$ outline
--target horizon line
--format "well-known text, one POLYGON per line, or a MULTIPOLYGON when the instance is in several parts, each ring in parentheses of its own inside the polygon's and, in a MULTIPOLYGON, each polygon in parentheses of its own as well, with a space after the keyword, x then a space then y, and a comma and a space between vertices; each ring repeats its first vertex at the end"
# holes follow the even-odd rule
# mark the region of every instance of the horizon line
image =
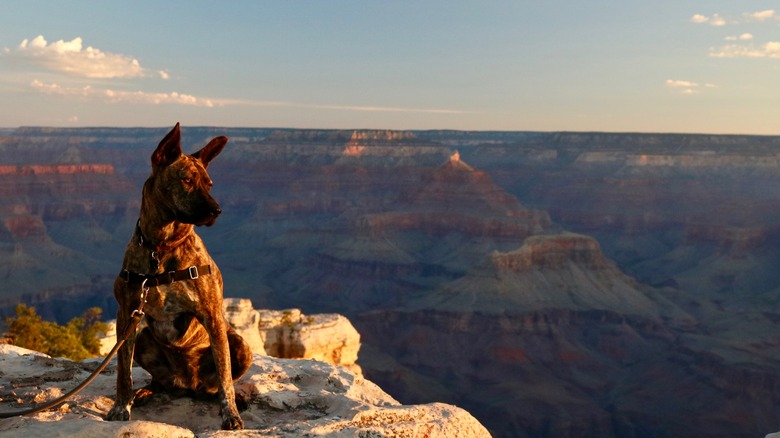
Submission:
MULTIPOLYGON (((619 130, 615 131, 603 130, 570 130, 566 129, 558 130, 510 129, 473 129, 439 128, 406 129, 390 128, 335 128, 276 126, 215 125, 192 124, 194 125, 182 125, 182 129, 191 128, 257 129, 287 130, 328 131, 379 131, 402 132, 425 132, 446 131, 470 133, 506 133, 571 134, 598 134, 621 135, 686 135, 709 136, 740 136, 763 137, 780 137, 780 134, 732 133, 677 131, 629 131, 619 130)), ((29 128, 44 129, 136 129, 170 129, 170 125, 153 126, 149 125, 87 125, 77 126, 55 125, 20 125, 16 126, 0 126, 0 130, 6 131, 29 128)))

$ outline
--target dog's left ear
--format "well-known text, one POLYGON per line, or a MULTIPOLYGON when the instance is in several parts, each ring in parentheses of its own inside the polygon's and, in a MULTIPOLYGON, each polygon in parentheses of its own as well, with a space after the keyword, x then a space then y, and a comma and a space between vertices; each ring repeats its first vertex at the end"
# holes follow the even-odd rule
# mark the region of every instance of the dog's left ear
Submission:
POLYGON ((220 136, 213 139, 205 146, 200 150, 192 154, 191 156, 198 159, 203 163, 204 167, 207 167, 210 161, 218 155, 222 150, 228 141, 228 138, 224 136, 220 136))
POLYGON ((170 165, 172 163, 182 155, 181 143, 180 126, 178 122, 173 129, 162 139, 157 148, 152 155, 151 160, 153 170, 170 165))

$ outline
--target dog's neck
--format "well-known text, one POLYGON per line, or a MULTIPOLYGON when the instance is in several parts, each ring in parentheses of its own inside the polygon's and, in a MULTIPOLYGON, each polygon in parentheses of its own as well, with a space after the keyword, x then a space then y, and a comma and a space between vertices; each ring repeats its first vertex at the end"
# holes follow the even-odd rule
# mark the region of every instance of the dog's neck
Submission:
POLYGON ((160 224, 147 220, 142 222, 139 218, 136 229, 137 238, 142 245, 154 251, 161 252, 168 251, 182 244, 190 235, 193 231, 194 226, 176 221, 160 224))
POLYGON ((143 222, 139 219, 136 229, 137 236, 143 245, 151 250, 159 252, 167 251, 178 246, 186 240, 193 231, 194 225, 175 220, 173 213, 167 212, 166 209, 159 205, 149 205, 151 199, 146 192, 151 189, 146 183, 144 186, 141 203, 141 208, 140 217, 144 218, 143 222))

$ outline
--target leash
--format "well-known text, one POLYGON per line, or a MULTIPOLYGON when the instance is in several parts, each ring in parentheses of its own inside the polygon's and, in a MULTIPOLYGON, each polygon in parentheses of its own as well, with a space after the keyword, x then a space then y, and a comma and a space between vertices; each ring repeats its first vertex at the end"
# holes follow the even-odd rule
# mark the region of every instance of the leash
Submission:
MULTIPOLYGON (((107 366, 109 362, 124 343, 136 329, 145 314, 143 308, 146 303, 149 287, 165 285, 184 280, 194 280, 203 275, 211 275, 211 266, 207 265, 191 266, 185 269, 158 274, 141 274, 123 269, 118 277, 128 283, 140 282, 141 293, 139 306, 132 312, 131 317, 121 337, 97 369, 93 371, 89 377, 75 388, 58 398, 35 408, 14 412, 0 412, 0 419, 31 415, 58 406, 90 384, 107 366)), ((150 266, 153 272, 157 270, 159 263, 159 253, 165 250, 172 249, 186 239, 189 235, 172 246, 153 246, 149 241, 145 240, 141 231, 139 219, 136 225, 136 233, 139 245, 151 250, 150 266)))
POLYGON ((117 342, 97 369, 93 371, 88 378, 72 390, 60 397, 35 408, 14 412, 0 412, 0 419, 31 415, 58 406, 66 401, 66 400, 79 392, 92 382, 107 366, 110 361, 119 349, 135 330, 145 314, 143 308, 146 303, 147 296, 149 288, 146 284, 146 278, 141 282, 141 301, 138 307, 131 313, 131 318, 123 332, 121 338, 118 338, 117 342))

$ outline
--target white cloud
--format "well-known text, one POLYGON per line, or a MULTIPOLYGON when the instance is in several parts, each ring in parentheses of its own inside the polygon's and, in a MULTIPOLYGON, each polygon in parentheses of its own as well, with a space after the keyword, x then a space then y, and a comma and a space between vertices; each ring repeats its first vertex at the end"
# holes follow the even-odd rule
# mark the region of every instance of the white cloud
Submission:
POLYGON ((754 38, 752 34, 748 33, 744 33, 738 36, 729 36, 725 37, 725 40, 730 41, 735 41, 739 40, 744 41, 751 40, 754 38))
POLYGON ((171 104, 204 107, 219 107, 237 105, 246 106, 298 108, 321 110, 355 111, 366 112, 393 112, 443 114, 469 114, 469 111, 449 109, 388 107, 376 106, 358 106, 327 104, 318 104, 276 101, 250 100, 218 99, 201 98, 191 95, 174 92, 168 93, 152 93, 140 91, 126 91, 103 88, 95 88, 91 86, 79 87, 64 87, 55 83, 46 83, 36 79, 30 83, 30 87, 39 92, 45 94, 98 100, 108 103, 154 104, 171 104))
POLYGON ((686 87, 684 88, 692 87, 696 87, 700 86, 697 83, 688 81, 680 80, 676 80, 668 79, 665 83, 668 87, 677 88, 686 87))
POLYGON ((697 94, 701 92, 700 87, 707 88, 718 88, 718 86, 714 84, 710 83, 706 83, 702 85, 696 82, 689 81, 683 80, 675 80, 669 79, 665 81, 665 85, 670 88, 673 88, 679 90, 679 93, 687 95, 697 94))
POLYGON ((759 11, 751 13, 745 13, 742 15, 750 21, 764 21, 776 18, 775 10, 768 9, 770 10, 759 11))
POLYGON ((717 13, 715 13, 711 16, 696 14, 691 17, 690 21, 697 24, 709 24, 713 26, 724 26, 727 24, 739 24, 755 22, 761 22, 773 20, 779 20, 780 18, 775 12, 775 10, 769 9, 768 10, 758 11, 750 13, 744 13, 739 17, 731 17, 728 20, 717 13))
POLYGON ((216 101, 221 105, 237 105, 250 106, 271 107, 294 108, 321 110, 354 111, 361 112, 382 112, 405 113, 449 114, 472 114, 473 112, 464 110, 440 108, 419 108, 397 107, 371 106, 342 105, 334 104, 316 104, 299 102, 277 101, 251 100, 220 100, 216 101))
POLYGON ((205 107, 213 107, 222 103, 209 99, 201 98, 187 94, 181 94, 176 92, 166 93, 152 93, 140 91, 127 91, 95 88, 88 86, 79 88, 75 87, 68 88, 52 83, 45 83, 36 79, 31 82, 29 86, 38 91, 47 94, 78 97, 96 99, 111 103, 121 103, 152 104, 156 105, 163 104, 172 104, 205 107))
POLYGON ((711 49, 709 55, 710 57, 723 58, 738 58, 742 57, 751 58, 780 58, 780 42, 776 42, 768 42, 757 47, 752 44, 743 45, 733 44, 711 49))
POLYGON ((716 13, 709 17, 700 14, 696 14, 691 17, 690 21, 694 23, 700 24, 707 23, 713 26, 722 26, 726 25, 726 20, 718 14, 716 13))
POLYGON ((295 106, 303 108, 335 110, 350 111, 373 112, 395 112, 441 114, 467 114, 468 112, 459 110, 443 109, 406 108, 394 107, 361 106, 333 105, 300 104, 290 104, 287 106, 295 106))
MULTIPOLYGON (((82 37, 77 37, 69 41, 59 40, 50 44, 41 34, 32 40, 24 39, 14 50, 5 48, 3 56, 25 61, 38 66, 76 76, 91 78, 133 78, 149 76, 153 73, 142 67, 137 59, 128 56, 106 52, 90 46, 84 47, 82 37)), ((160 76, 165 80, 169 74, 160 72, 160 76)))
POLYGON ((713 26, 725 26, 726 24, 726 20, 721 17, 717 14, 715 14, 709 19, 709 23, 713 26))

